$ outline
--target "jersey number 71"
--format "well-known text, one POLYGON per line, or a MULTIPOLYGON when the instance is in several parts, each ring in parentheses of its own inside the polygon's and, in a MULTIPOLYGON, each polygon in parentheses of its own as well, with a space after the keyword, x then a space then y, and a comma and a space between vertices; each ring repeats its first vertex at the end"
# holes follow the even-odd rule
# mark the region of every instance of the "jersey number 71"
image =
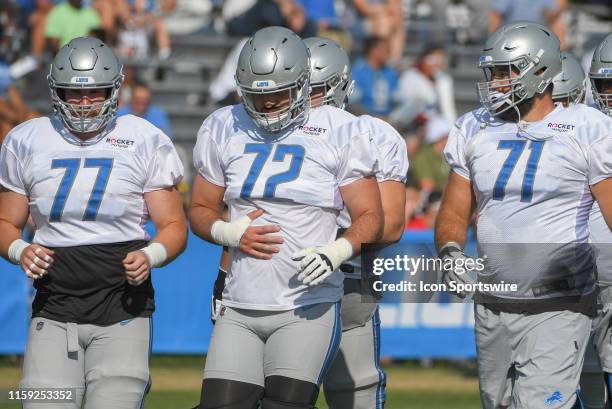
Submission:
MULTIPOLYGON (((520 140, 501 140, 498 145, 498 150, 505 149, 510 149, 510 152, 500 171, 495 183, 493 191, 493 200, 503 200, 505 195, 505 187, 528 141, 520 140)), ((533 186, 539 160, 543 149, 544 141, 531 141, 529 149, 531 150, 527 163, 523 179, 521 191, 521 202, 531 202, 533 197, 533 186)))

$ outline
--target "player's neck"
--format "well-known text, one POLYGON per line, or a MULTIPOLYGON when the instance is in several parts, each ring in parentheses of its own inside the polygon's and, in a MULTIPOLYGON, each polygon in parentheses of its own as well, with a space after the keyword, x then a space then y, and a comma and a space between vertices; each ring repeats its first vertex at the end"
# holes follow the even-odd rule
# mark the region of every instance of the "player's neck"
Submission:
POLYGON ((72 134, 76 136, 76 137, 84 142, 94 138, 100 134, 100 131, 86 132, 85 133, 81 132, 77 132, 73 131, 72 134))
POLYGON ((532 107, 521 119, 522 121, 529 122, 536 122, 541 120, 549 114, 555 109, 555 105, 549 92, 548 93, 540 94, 533 97, 536 99, 532 107))

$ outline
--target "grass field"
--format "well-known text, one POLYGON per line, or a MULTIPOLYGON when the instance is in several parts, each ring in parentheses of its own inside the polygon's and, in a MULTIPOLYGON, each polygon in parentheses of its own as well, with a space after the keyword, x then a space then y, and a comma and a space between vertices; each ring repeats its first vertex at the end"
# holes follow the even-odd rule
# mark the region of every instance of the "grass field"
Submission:
MULTIPOLYGON (((448 363, 437 363, 431 368, 422 368, 413 361, 383 366, 388 375, 387 398, 386 409, 475 409, 480 408, 476 378, 448 363)), ((154 356, 152 362, 152 373, 153 385, 145 403, 145 409, 189 409, 196 405, 199 399, 203 364, 203 359, 199 357, 182 357, 154 356)), ((0 390, 4 391, 17 387, 20 376, 20 360, 16 358, 0 357, 0 390)), ((0 409, 18 409, 22 407, 18 404, 6 403, 6 391, 0 398, 0 409)), ((318 404, 319 409, 328 408, 321 395, 318 404)), ((46 408, 52 409, 52 405, 47 403, 46 408)))

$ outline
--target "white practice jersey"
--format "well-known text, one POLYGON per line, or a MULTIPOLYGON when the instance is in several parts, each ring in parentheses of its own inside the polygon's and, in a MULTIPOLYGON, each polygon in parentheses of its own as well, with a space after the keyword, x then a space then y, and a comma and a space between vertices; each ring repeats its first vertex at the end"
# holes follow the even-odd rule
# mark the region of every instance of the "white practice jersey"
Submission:
POLYGON ((584 105, 565 107, 559 106, 542 120, 531 123, 496 122, 481 108, 462 116, 450 134, 445 151, 446 158, 455 173, 472 181, 477 204, 477 237, 481 252, 490 256, 486 264, 485 274, 499 282, 519 284, 518 298, 550 298, 558 295, 553 285, 580 286, 578 275, 590 273, 588 263, 578 267, 579 261, 567 261, 568 254, 559 255, 560 248, 571 248, 575 256, 578 243, 588 243, 589 232, 587 223, 593 200, 589 186, 612 176, 612 120, 596 110, 584 105), (555 282, 555 274, 575 275, 561 284, 555 282), (559 263, 561 257, 570 273, 558 271, 560 267, 551 263, 559 263), (519 262, 532 263, 529 268, 511 268, 519 262), (552 246, 545 243, 564 243, 568 246, 552 246))
MULTIPOLYGON (((394 181, 406 183, 409 166, 406 143, 394 127, 382 120, 368 115, 363 115, 358 118, 358 126, 363 130, 360 132, 370 134, 373 142, 378 159, 378 167, 376 173, 377 182, 394 181)), ((349 273, 344 273, 346 278, 361 279, 361 256, 356 256, 347 263, 353 267, 353 271, 349 273)), ((351 218, 346 208, 341 211, 337 221, 340 227, 346 229, 351 225, 351 218)))
POLYGON ((589 217, 589 223, 590 241, 597 250, 596 254, 597 272, 597 281, 600 286, 612 286, 612 234, 609 227, 604 219, 598 204, 595 202, 591 210, 589 217))
POLYGON ((0 155, 0 182, 5 188, 28 197, 32 216, 37 228, 32 242, 51 247, 67 247, 151 239, 143 228, 149 218, 143 193, 171 187, 179 183, 183 175, 183 166, 170 139, 160 130, 145 120, 131 115, 118 118, 107 127, 107 131, 88 143, 83 143, 66 129, 58 118, 39 118, 28 121, 13 129, 6 137, 0 155))
POLYGON ((277 134, 267 133, 256 127, 241 105, 236 105, 217 110, 205 120, 199 131, 194 154, 194 166, 208 182, 225 188, 224 202, 229 206, 230 219, 234 220, 258 208, 264 210, 265 214, 254 221, 253 225, 278 225, 282 230, 278 233, 284 240, 279 253, 272 255, 272 260, 262 260, 247 256, 236 248, 230 248, 231 262, 223 295, 223 303, 231 307, 261 310, 288 310, 315 303, 338 301, 342 295, 342 274, 338 271, 318 286, 310 287, 301 284, 297 279, 297 263, 290 258, 296 252, 305 248, 322 246, 335 241, 337 230, 336 217, 344 205, 338 188, 373 174, 377 164, 369 136, 360 134, 361 130, 355 126, 354 116, 337 108, 326 106, 311 110, 306 120, 277 134))
MULTIPOLYGON (((602 286, 612 286, 612 233, 603 217, 601 210, 597 202, 595 202, 591 210, 589 217, 589 224, 590 240, 596 249, 597 277, 598 284, 602 286)), ((597 109, 593 104, 593 108, 597 109)))

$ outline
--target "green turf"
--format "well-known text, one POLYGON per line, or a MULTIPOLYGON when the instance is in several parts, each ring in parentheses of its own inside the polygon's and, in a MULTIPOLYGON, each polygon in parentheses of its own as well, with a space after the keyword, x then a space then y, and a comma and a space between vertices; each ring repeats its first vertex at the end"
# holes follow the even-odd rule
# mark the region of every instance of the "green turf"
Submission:
MULTIPOLYGON (((476 409, 480 407, 477 384, 474 371, 469 362, 462 363, 443 361, 435 361, 428 368, 415 361, 405 361, 383 365, 388 377, 387 400, 386 409, 476 409)), ((201 356, 157 356, 152 358, 153 387, 145 402, 145 409, 189 409, 198 404, 204 358, 201 356)), ((15 388, 19 382, 21 363, 21 357, 0 357, 0 391, 15 388)), ((0 398, 0 409, 20 409, 21 405, 7 402, 0 398)), ((328 409, 322 395, 318 403, 318 409, 328 409)))
MULTIPOLYGON (((409 392, 406 391, 402 392, 394 392, 388 393, 386 409, 447 409, 451 408, 456 409, 475 409, 480 408, 478 394, 474 392, 470 393, 437 393, 409 392)), ((199 396, 199 392, 180 392, 167 391, 151 393, 148 397, 145 406, 146 409, 188 409, 193 407, 198 402, 199 396)), ((328 409, 323 397, 321 397, 317 405, 318 409, 328 409)))

